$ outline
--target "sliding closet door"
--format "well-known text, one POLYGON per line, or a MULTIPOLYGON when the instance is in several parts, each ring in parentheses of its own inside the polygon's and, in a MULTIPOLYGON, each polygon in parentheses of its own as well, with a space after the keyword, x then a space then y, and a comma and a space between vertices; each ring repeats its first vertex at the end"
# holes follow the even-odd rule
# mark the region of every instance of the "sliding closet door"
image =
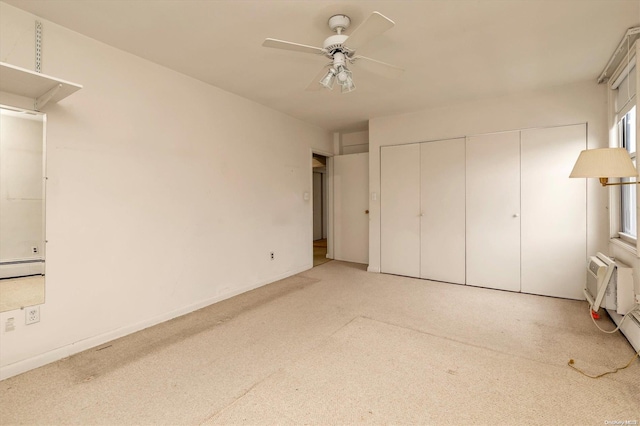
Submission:
POLYGON ((416 277, 420 277, 420 144, 381 147, 381 192, 380 196, 381 210, 381 272, 416 277))
POLYGON ((522 161, 521 165, 522 187, 522 292, 577 299, 583 299, 582 290, 586 281, 586 179, 568 179, 574 163, 581 150, 586 149, 586 124, 522 131, 522 161))
POLYGON ((467 137, 466 152, 467 173, 466 178, 466 237, 466 283, 470 285, 515 291, 520 291, 520 132, 501 133, 467 137))
POLYGON ((420 144, 421 148, 421 259, 420 277, 423 278, 461 284, 465 284, 465 139, 454 139, 420 144))

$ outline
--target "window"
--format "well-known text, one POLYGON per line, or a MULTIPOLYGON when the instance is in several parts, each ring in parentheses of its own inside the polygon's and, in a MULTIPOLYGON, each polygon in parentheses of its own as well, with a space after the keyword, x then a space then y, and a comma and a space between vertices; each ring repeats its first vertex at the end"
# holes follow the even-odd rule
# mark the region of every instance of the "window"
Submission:
MULTIPOLYGON (((621 205, 620 214, 621 212, 619 234, 620 238, 635 243, 637 236, 637 217, 636 213, 637 197, 636 185, 621 185, 620 201, 621 205)), ((618 134, 620 146, 625 148, 629 153, 635 166, 636 164, 636 108, 634 105, 621 119, 618 123, 618 134)), ((622 178, 623 182, 635 181, 635 178, 622 178)))

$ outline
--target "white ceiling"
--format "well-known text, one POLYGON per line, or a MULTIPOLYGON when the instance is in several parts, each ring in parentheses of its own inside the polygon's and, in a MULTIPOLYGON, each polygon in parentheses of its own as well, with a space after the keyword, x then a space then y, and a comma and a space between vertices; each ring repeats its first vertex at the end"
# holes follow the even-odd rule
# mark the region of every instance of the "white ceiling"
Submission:
POLYGON ((331 1, 310 0, 282 1, 212 0, 208 1, 170 0, 3 0, 10 4, 88 36, 303 120, 332 131, 365 129, 367 119, 476 99, 588 80, 595 81, 627 29, 640 23, 640 0, 434 0, 412 1, 331 1), (333 14, 346 14, 352 18, 352 31, 373 11, 378 11, 396 22, 396 26, 358 51, 362 55, 403 67, 407 71, 397 80, 388 80, 360 69, 357 63, 352 66, 357 91, 341 95, 338 89, 309 92, 304 89, 328 60, 324 57, 261 47, 261 42, 268 37, 322 47, 323 40, 331 34, 326 21, 333 14))

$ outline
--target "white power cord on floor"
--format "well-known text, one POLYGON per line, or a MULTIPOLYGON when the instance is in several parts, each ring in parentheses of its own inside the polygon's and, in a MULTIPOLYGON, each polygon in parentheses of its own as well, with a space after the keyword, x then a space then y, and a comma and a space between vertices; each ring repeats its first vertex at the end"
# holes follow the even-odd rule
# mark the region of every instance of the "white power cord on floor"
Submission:
POLYGON ((628 311, 622 318, 620 322, 616 328, 612 330, 605 330, 600 327, 595 320, 591 314, 591 307, 589 307, 590 316, 593 322, 599 330, 605 333, 611 334, 614 333, 619 330, 622 325, 627 317, 629 315, 640 308, 640 304, 636 303, 633 308, 628 311))

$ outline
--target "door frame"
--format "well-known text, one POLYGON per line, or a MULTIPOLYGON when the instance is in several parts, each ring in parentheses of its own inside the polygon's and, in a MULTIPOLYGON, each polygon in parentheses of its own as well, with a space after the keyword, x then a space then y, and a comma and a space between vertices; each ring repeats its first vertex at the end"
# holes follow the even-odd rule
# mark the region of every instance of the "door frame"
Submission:
POLYGON ((310 236, 309 241, 310 243, 308 248, 310 263, 313 264, 313 169, 312 162, 314 154, 321 155, 327 158, 325 177, 324 185, 325 191, 325 195, 323 201, 327 207, 327 258, 334 259, 334 214, 333 169, 333 153, 315 149, 310 147, 308 155, 309 165, 308 179, 310 191, 309 192, 309 203, 308 210, 310 219, 308 228, 310 236))

